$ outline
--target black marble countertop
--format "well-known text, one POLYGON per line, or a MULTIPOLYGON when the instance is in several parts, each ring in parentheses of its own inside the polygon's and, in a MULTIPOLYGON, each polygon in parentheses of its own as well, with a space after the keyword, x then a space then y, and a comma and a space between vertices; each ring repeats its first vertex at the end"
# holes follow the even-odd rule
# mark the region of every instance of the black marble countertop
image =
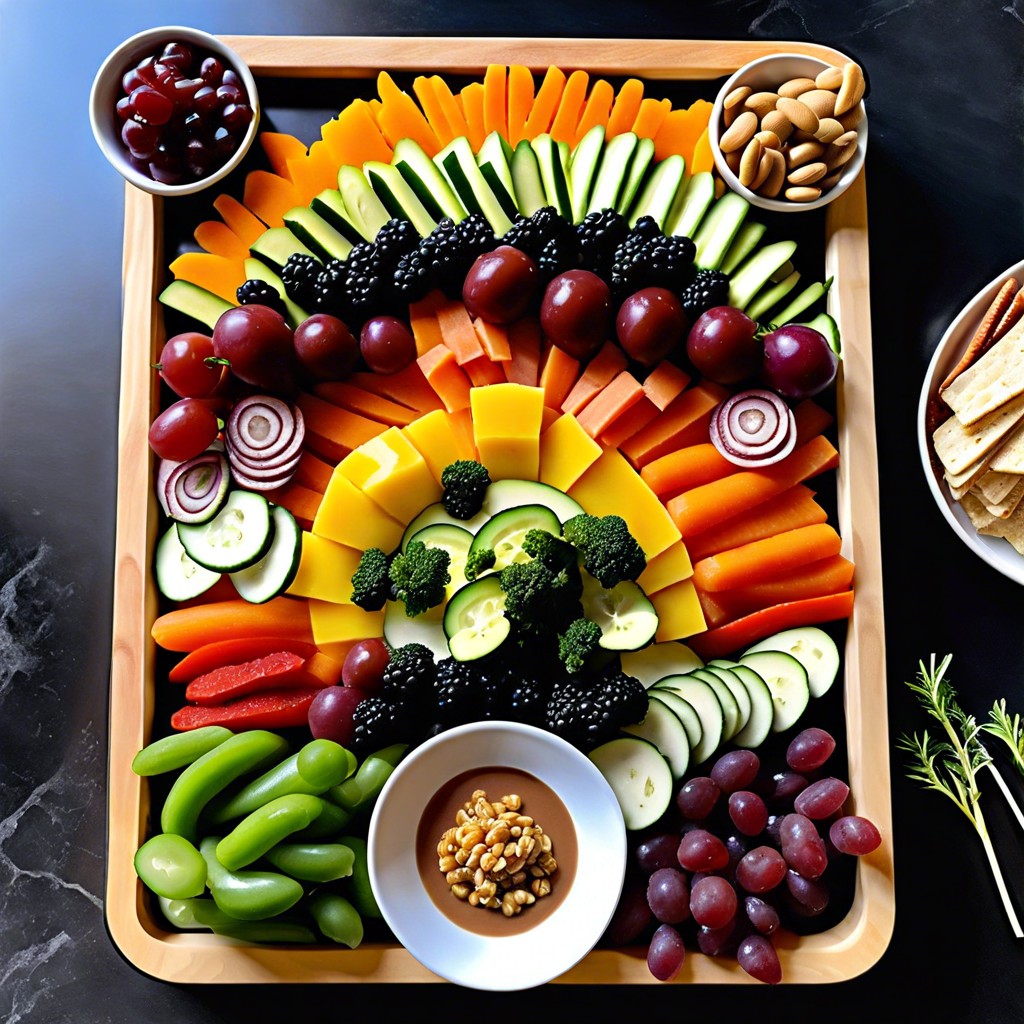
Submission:
MULTIPOLYGON (((436 0, 276 4, 268 0, 4 3, 0 16, 0 77, 5 139, 0 167, 0 781, 0 1018, 12 1024, 262 1020, 300 1014, 425 1019, 480 1003, 445 985, 376 987, 190 986, 153 981, 126 962, 109 938, 104 921, 105 819, 119 353, 123 185, 92 142, 86 107, 91 78, 107 53, 127 35, 158 24, 185 24, 225 34, 499 35, 817 40, 854 55, 870 73, 871 141, 867 164, 874 360, 880 465, 888 710, 892 736, 924 724, 903 682, 932 651, 953 653, 953 679, 967 708, 982 715, 998 696, 1024 709, 1024 591, 972 556, 950 531, 927 491, 917 450, 915 415, 924 368, 945 326, 980 287, 1024 256, 1024 4, 1019 0, 883 0, 855 5, 809 0, 742 0, 661 4, 651 0, 455 5, 436 0)), ((646 986, 600 990, 597 1020, 676 1012, 692 1019, 760 1017, 854 1022, 878 1015, 902 1019, 927 1009, 932 1020, 1006 1022, 1024 1018, 1024 948, 1007 927, 979 840, 951 804, 905 780, 900 753, 891 751, 896 877, 896 932, 880 962, 855 980, 824 986, 646 986)), ((1024 835, 1001 810, 992 790, 991 823, 1017 905, 1024 908, 1024 835)), ((572 986, 554 985, 506 1004, 512 1014, 570 1012, 594 997, 572 986)))

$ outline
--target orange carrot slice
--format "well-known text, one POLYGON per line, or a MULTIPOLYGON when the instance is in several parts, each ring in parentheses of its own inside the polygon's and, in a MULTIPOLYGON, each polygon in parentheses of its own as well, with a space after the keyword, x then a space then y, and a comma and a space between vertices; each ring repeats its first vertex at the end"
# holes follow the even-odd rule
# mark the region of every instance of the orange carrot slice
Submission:
POLYGON ((291 134, 269 131, 265 131, 260 133, 260 143, 269 160, 272 170, 277 174, 291 180, 287 167, 288 161, 297 157, 305 157, 307 153, 307 146, 291 134))
POLYGON ((249 254, 249 248, 228 225, 220 221, 210 220, 199 223, 195 230, 194 235, 196 242, 208 253, 236 261, 246 259, 249 254))
POLYGON ((264 170, 255 170, 248 173, 245 180, 243 195, 243 203, 269 227, 280 227, 284 224, 283 215, 296 206, 303 205, 301 195, 292 183, 279 175, 264 170))
POLYGON ((464 364, 462 368, 474 388, 491 384, 506 383, 507 379, 501 363, 493 361, 485 354, 464 364))
POLYGON ((654 138, 655 144, 655 160, 662 160, 673 154, 683 155, 687 169, 691 167, 697 142, 708 127, 712 105, 708 100, 697 100, 687 108, 672 110, 666 116, 654 138))
MULTIPOLYGON (((495 362, 506 363, 511 361, 512 353, 508 330, 504 325, 492 324, 478 318, 473 321, 473 325, 484 351, 488 358, 495 362)), ((503 381, 505 378, 504 369, 501 374, 503 381)))
POLYGON ((641 477, 660 498, 666 500, 685 490, 719 479, 737 471, 737 466, 725 458, 711 442, 704 442, 675 450, 649 462, 641 468, 641 477))
POLYGON ((445 345, 434 347, 417 359, 417 363, 427 381, 433 389, 449 414, 470 406, 471 381, 457 362, 453 351, 445 345))
POLYGON ((313 385, 313 391, 315 395, 352 412, 391 426, 404 426, 416 419, 419 415, 416 411, 382 396, 376 395, 346 381, 324 381, 313 385))
POLYGON ((577 416, 597 394, 610 384, 620 372, 626 368, 627 360, 623 350, 615 342, 607 341, 591 359, 561 405, 561 411, 577 416))
POLYGON ((607 129, 610 114, 615 95, 614 89, 610 82, 604 79, 598 79, 593 85, 579 119, 572 144, 576 146, 590 130, 599 125, 607 129))
POLYGON ((507 93, 507 108, 508 140, 513 147, 525 137, 525 126, 534 101, 534 78, 528 67, 521 65, 511 65, 508 70, 507 93))
POLYGON ((234 197, 227 194, 221 194, 214 201, 213 206, 221 216, 226 224, 238 237, 247 249, 264 233, 267 227, 259 218, 234 197))
POLYGON ((646 394, 658 409, 664 410, 684 391, 689 384, 691 378, 686 372, 667 360, 663 360, 652 369, 644 381, 644 389, 646 394))
POLYGON ((643 97, 644 86, 640 79, 630 78, 621 87, 615 99, 609 115, 606 137, 608 139, 625 132, 631 131, 638 115, 643 97))
POLYGON ((689 168, 691 175, 712 171, 715 165, 708 131, 705 129, 696 142, 689 168))
POLYGON ((304 416, 309 447, 330 459, 340 452, 337 461, 350 451, 371 438, 383 432, 386 428, 385 424, 339 407, 328 401, 307 392, 301 392, 296 402, 304 416))
POLYGON ((371 372, 358 372, 349 377, 349 383, 414 409, 422 414, 442 407, 435 393, 426 380, 419 366, 414 362, 404 369, 392 374, 378 374, 371 372))
POLYGON ((493 64, 487 67, 483 81, 483 120, 485 136, 497 131, 502 138, 508 140, 507 107, 506 91, 507 85, 507 67, 493 64))
POLYGON ((460 93, 465 119, 468 129, 467 134, 474 152, 480 149, 486 136, 484 117, 484 85, 480 82, 473 82, 464 87, 460 93))
POLYGON ((577 417, 578 422, 591 437, 596 439, 609 429, 612 424, 644 397, 643 387, 630 372, 623 370, 587 404, 577 417))
POLYGON ((797 445, 801 445, 816 435, 824 432, 833 423, 833 416, 825 409, 810 399, 804 399, 793 408, 797 439, 797 445))
POLYGON ((599 439, 602 444, 609 447, 619 448, 624 442, 651 423, 661 410, 645 394, 635 404, 620 416, 601 434, 599 439))
POLYGON ((645 428, 624 444, 621 450, 637 469, 641 468, 649 462, 671 451, 707 438, 706 432, 711 413, 716 406, 728 396, 728 390, 708 381, 685 391, 645 428))
POLYGON ((641 102, 632 130, 638 137, 654 139, 660 127, 671 108, 671 101, 667 99, 657 100, 653 98, 645 98, 641 102))
POLYGON ((315 140, 311 146, 308 154, 287 160, 288 174, 306 205, 323 190, 337 187, 338 175, 338 167, 335 163, 329 149, 322 140, 315 140))
POLYGON ((555 66, 550 65, 538 90, 524 129, 524 138, 533 139, 542 134, 549 131, 566 83, 566 74, 555 66))
POLYGON ((333 470, 333 466, 309 451, 304 451, 300 457, 293 480, 302 485, 318 491, 322 494, 326 492, 333 470))
POLYGON ((448 143, 454 136, 450 125, 436 91, 430 79, 426 76, 418 76, 413 83, 413 90, 422 108, 430 126, 442 147, 448 143))
POLYGON ((306 530, 310 528, 315 518, 323 497, 323 492, 309 488, 293 480, 289 484, 268 493, 267 498, 275 504, 285 507, 306 530))
POLYGON ((326 144, 337 166, 345 165, 360 166, 369 159, 390 162, 394 151, 382 134, 374 118, 368 100, 356 99, 340 112, 337 118, 324 124, 321 129, 321 137, 326 144))
POLYGON ((453 352, 460 367, 486 354, 464 304, 456 300, 448 300, 437 304, 436 316, 444 344, 453 352))
POLYGON ((423 113, 409 95, 398 87, 386 71, 381 71, 377 79, 377 87, 381 102, 378 119, 381 132, 393 149, 400 139, 408 137, 416 141, 429 156, 433 157, 442 148, 437 137, 423 113))
POLYGON ((443 344, 443 339, 436 315, 436 310, 443 297, 440 292, 433 292, 423 299, 410 304, 409 309, 410 325, 416 346, 417 355, 421 355, 428 350, 438 344, 443 344))
POLYGON ((539 379, 539 385, 544 393, 544 405, 550 408, 559 410, 576 381, 580 371, 580 361, 572 357, 556 346, 551 344, 543 358, 539 379))
POLYGON ((576 137, 576 131, 584 105, 589 79, 588 73, 581 70, 575 70, 568 77, 550 128, 550 134, 555 141, 572 144, 576 137))
POLYGON ((430 83, 434 90, 440 109, 448 123, 451 133, 451 138, 462 136, 469 137, 470 131, 469 126, 462 108, 458 100, 453 94, 446 81, 440 76, 435 75, 430 78, 430 83))
POLYGON ((237 304, 236 290, 246 279, 243 261, 203 252, 188 252, 179 256, 170 264, 169 269, 176 279, 188 281, 213 293, 233 304, 237 304))
POLYGON ((185 609, 178 608, 158 616, 151 629, 153 640, 163 649, 181 652, 190 652, 212 642, 236 638, 271 637, 313 642, 308 602, 278 596, 260 605, 239 599, 216 602, 185 609))
POLYGON ((509 381, 533 387, 538 386, 541 344, 541 334, 539 324, 534 317, 526 317, 510 324, 508 328, 510 349, 512 354, 511 362, 505 367, 506 376, 509 381))

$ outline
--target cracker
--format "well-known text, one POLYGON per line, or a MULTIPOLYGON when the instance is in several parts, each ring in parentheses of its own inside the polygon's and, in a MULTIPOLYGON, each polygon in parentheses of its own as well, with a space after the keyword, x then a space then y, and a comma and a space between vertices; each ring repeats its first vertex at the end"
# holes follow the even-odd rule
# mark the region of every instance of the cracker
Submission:
POLYGON ((964 494, 959 503, 966 513, 972 524, 979 533, 983 533, 997 519, 976 496, 969 492, 964 494))
POLYGON ((1014 430, 997 449, 993 451, 989 464, 989 469, 1001 473, 1024 474, 1024 424, 1014 430))
POLYGON ((982 502, 991 514, 1001 519, 1006 519, 1013 513, 1024 495, 1024 482, 1019 482, 1001 501, 991 502, 982 498, 982 502))
POLYGON ((1024 391, 1024 320, 1019 320, 1002 339, 994 344, 972 365, 957 376, 940 395, 954 412, 958 421, 966 426, 978 423, 1024 391))
POLYGON ((983 535, 1003 538, 1009 542, 1020 554, 1024 554, 1024 504, 1021 504, 1011 515, 1005 519, 994 517, 983 526, 978 526, 978 532, 983 535))
MULTIPOLYGON (((933 444, 935 452, 947 473, 954 474, 961 472, 997 447, 1019 423, 1024 412, 1024 394, 1018 394, 1015 398, 1000 405, 981 419, 968 426, 955 417, 943 422, 933 434, 933 444)), ((1022 375, 1022 388, 1024 388, 1024 375, 1022 375)), ((1024 370, 1024 358, 1020 363, 1024 370)))
POLYGON ((990 468, 978 478, 973 488, 981 499, 985 502, 995 504, 1003 501, 1007 496, 1022 479, 1021 475, 1013 473, 993 471, 990 468))

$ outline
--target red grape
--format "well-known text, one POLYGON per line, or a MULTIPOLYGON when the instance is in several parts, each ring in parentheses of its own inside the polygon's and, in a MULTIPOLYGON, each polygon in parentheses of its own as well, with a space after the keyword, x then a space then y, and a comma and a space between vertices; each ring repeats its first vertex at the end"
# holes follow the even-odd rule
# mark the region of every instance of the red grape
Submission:
POLYGON ((796 735, 791 741, 786 752, 786 761, 790 768, 797 772, 813 771, 823 766, 836 747, 836 740, 826 731, 816 727, 808 727, 796 735))
POLYGON ((802 325, 791 324, 772 331, 762 339, 764 354, 761 375, 766 386, 787 398, 801 400, 818 394, 832 383, 838 370, 838 357, 822 334, 815 329, 802 325))
POLYGON ((569 270, 555 277, 548 285, 542 301, 540 319, 544 335, 555 345, 576 359, 587 359, 609 338, 611 329, 610 288, 599 276, 587 270, 569 270))
POLYGON ((786 885, 790 897, 789 906, 802 916, 816 916, 824 912, 829 902, 829 894, 826 885, 818 880, 806 878, 790 868, 785 874, 786 885))
POLYGON ((727 794, 749 787, 757 777, 760 767, 760 760, 754 751, 746 749, 739 749, 723 753, 712 767, 710 775, 721 791, 727 794))
POLYGON ((216 438, 219 430, 218 418, 208 405, 196 398, 183 398, 171 405, 157 416, 150 427, 148 438, 150 446, 156 455, 171 462, 185 461, 205 451, 216 438))
POLYGON ((466 275, 463 286, 463 301, 469 314, 492 324, 508 324, 523 316, 534 303, 540 284, 537 266, 531 258, 520 250, 511 246, 504 245, 478 257, 466 275))
POLYGON ((754 376, 762 364, 763 348, 756 336, 757 324, 741 310, 730 306, 718 306, 707 310, 698 317, 687 337, 687 355, 694 368, 710 380, 722 384, 736 384, 754 376))
POLYGON ((308 710, 308 720, 310 731, 314 739, 329 739, 345 746, 351 741, 354 729, 353 713, 358 704, 368 695, 357 687, 341 686, 328 686, 318 692, 308 710))
POLYGON ((297 326, 292 336, 299 365, 317 380, 343 380, 350 376, 359 358, 360 350, 358 343, 345 323, 332 315, 321 313, 312 315, 297 326))
POLYGON ((828 818, 841 809, 850 793, 849 785, 833 776, 815 781, 797 795, 794 801, 794 810, 814 820, 819 820, 828 818))
POLYGON ((756 793, 746 790, 738 790, 730 795, 728 802, 728 810, 730 818, 739 831, 748 836, 755 836, 759 834, 765 829, 768 819, 768 810, 762 798, 756 793))
POLYGON ((827 854, 824 843, 816 828, 813 821, 804 815, 795 812, 786 815, 780 823, 779 832, 782 854, 788 864, 802 875, 808 878, 815 879, 821 876, 827 866, 827 854))
POLYGON ((736 866, 736 882, 749 893, 761 894, 776 888, 785 878, 788 867, 784 858, 774 847, 760 846, 749 851, 736 866))
POLYGON ((169 338, 162 348, 157 366, 161 377, 175 393, 182 397, 203 398, 214 393, 222 383, 225 373, 225 367, 215 362, 206 362, 215 358, 212 337, 196 332, 185 332, 169 338))
POLYGON ((765 936, 771 934, 779 928, 781 922, 777 910, 769 903, 755 895, 748 895, 744 900, 744 909, 747 917, 756 930, 765 936))
POLYGON ((644 839, 635 849, 635 860, 638 867, 643 871, 650 874, 661 868, 674 867, 678 864, 677 857, 677 852, 679 844, 679 835, 672 833, 661 833, 644 839))
POLYGON ((375 372, 383 374, 393 374, 409 366, 416 357, 416 347, 414 338, 408 325, 394 316, 381 315, 367 320, 362 327, 359 345, 362 356, 368 367, 375 372))
POLYGON ((668 289, 651 287, 639 291, 627 297, 619 308, 616 323, 616 332, 619 343, 630 357, 645 366, 651 366, 670 355, 683 340, 690 323, 678 297, 668 289))
POLYGON ((782 976, 781 965, 776 951, 770 942, 762 935, 752 935, 742 940, 737 950, 737 960, 742 969, 757 980, 770 984, 780 983, 782 976))
POLYGON ((344 685, 368 692, 379 690, 383 683, 384 672, 390 660, 388 649, 384 641, 378 637, 356 642, 345 656, 342 669, 342 677, 344 685))
POLYGON ((614 946, 627 945, 637 940, 653 921, 653 915, 647 902, 646 887, 640 879, 629 877, 625 883, 614 913, 602 939, 614 946))
POLYGON ((216 357, 227 360, 232 374, 244 382, 276 394, 291 395, 295 390, 295 353, 292 330, 280 313, 266 306, 251 304, 232 308, 221 315, 214 328, 213 340, 216 357))
POLYGON ((690 897, 690 909, 693 919, 699 924, 711 928, 720 928, 732 921, 736 914, 738 903, 738 899, 735 888, 727 879, 716 875, 706 875, 693 882, 690 897))
POLYGON ((648 948, 647 963, 652 975, 659 980, 666 981, 676 976, 681 969, 685 960, 685 945, 679 932, 670 924, 662 924, 656 929, 648 948))
POLYGON ((707 776, 699 776, 690 779, 683 784, 678 793, 676 799, 677 807, 684 817, 691 820, 700 820, 706 818, 712 811, 720 794, 720 789, 713 779, 707 776))
POLYGON ((729 853, 722 840, 706 829, 694 829, 682 836, 677 851, 677 859, 681 866, 692 871, 712 871, 724 868, 729 864, 729 853))
POLYGON ((647 889, 647 900, 653 914, 658 921, 672 924, 679 923, 689 918, 690 914, 689 900, 690 892, 686 876, 678 868, 664 867, 653 872, 650 876, 647 889))
POLYGON ((881 844, 881 836, 876 826, 869 820, 861 816, 847 815, 833 822, 829 831, 829 837, 834 847, 842 853, 858 856, 862 856, 874 851, 881 844))

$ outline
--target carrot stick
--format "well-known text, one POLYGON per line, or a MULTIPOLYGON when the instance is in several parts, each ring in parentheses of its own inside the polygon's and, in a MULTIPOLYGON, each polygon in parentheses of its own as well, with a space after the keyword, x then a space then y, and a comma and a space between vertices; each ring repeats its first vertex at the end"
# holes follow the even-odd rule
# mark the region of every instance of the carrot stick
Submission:
POLYGON ((610 139, 617 135, 631 130, 637 116, 643 97, 644 86, 640 79, 630 78, 621 86, 613 104, 609 117, 606 135, 606 139, 610 139))
POLYGON ((421 414, 443 407, 417 363, 411 363, 408 367, 393 374, 379 374, 367 371, 354 373, 347 382, 373 393, 414 409, 421 414))
POLYGON ((478 152, 486 137, 484 121, 484 86, 482 82, 472 82, 463 87, 460 93, 463 109, 468 127, 468 136, 474 152, 478 152))
POLYGON ((386 428, 385 424, 341 408, 310 393, 302 392, 296 400, 305 420, 309 447, 330 457, 338 450, 351 451, 370 438, 383 432, 386 428), (316 439, 330 442, 326 445, 317 445, 316 439))
POLYGON ((267 227, 253 212, 232 196, 223 193, 214 200, 213 205, 228 226, 247 248, 261 236, 267 227))
POLYGON ((474 387, 507 382, 503 367, 504 363, 493 361, 486 353, 466 364, 461 368, 474 387))
POLYGON ((622 444, 653 421, 660 411, 645 393, 634 405, 614 420, 604 432, 599 437, 600 442, 607 447, 619 448, 622 444))
POLYGON ((769 582, 782 575, 808 563, 837 555, 841 546, 841 539, 834 527, 827 523, 819 523, 782 532, 723 551, 700 560, 694 566, 694 582, 700 590, 719 591, 769 582))
POLYGON ((708 441, 678 449, 648 463, 642 467, 640 475, 656 495, 667 500, 684 491, 722 478, 737 471, 737 466, 725 458, 712 443, 708 441))
POLYGON ((418 418, 418 412, 392 400, 365 390, 346 381, 322 381, 313 385, 313 393, 339 407, 368 418, 392 426, 404 426, 418 418))
POLYGON ((208 220, 197 225, 194 232, 194 237, 198 245, 208 253, 221 256, 234 261, 240 260, 244 261, 249 255, 249 248, 227 224, 217 220, 208 220))
POLYGON ((994 333, 1002 318, 1008 310, 1020 286, 1012 276, 1004 281, 986 312, 960 360, 949 373, 939 387, 940 392, 949 387, 955 379, 989 348, 994 339, 994 333))
POLYGON ((1024 313, 1024 290, 1019 290, 1014 296, 1010 305, 1000 320, 993 334, 993 343, 1001 339, 1018 321, 1024 313))
POLYGON ((529 68, 523 65, 511 65, 508 70, 507 93, 508 141, 513 147, 523 139, 526 121, 534 102, 534 80, 529 68))
POLYGON ((457 362, 461 366, 486 354, 465 306, 459 301, 451 300, 438 304, 436 315, 444 344, 454 353, 457 362))
POLYGON ((764 502, 707 530, 689 537, 686 543, 692 559, 699 560, 722 551, 789 530, 824 522, 828 519, 826 512, 817 502, 812 491, 803 484, 796 484, 764 502))
POLYGON ((561 405, 561 411, 576 415, 627 366, 626 355, 617 343, 608 340, 591 359, 561 405))
POLYGON ((687 644, 705 661, 740 651, 756 641, 785 629, 848 618, 852 614, 854 603, 854 590, 848 590, 841 593, 786 602, 770 606, 688 639, 687 644))
POLYGON ((628 371, 623 370, 587 404, 577 417, 579 423, 595 439, 600 436, 625 413, 644 397, 642 385, 628 371))
POLYGON ((309 642, 272 637, 239 637, 206 644, 187 654, 172 667, 168 674, 168 681, 175 683, 186 683, 217 668, 227 665, 235 665, 268 655, 284 651, 294 653, 305 659, 317 653, 315 645, 309 642))
POLYGON ((477 317, 472 323, 487 357, 494 362, 506 363, 511 361, 512 354, 508 331, 505 326, 489 323, 477 317))
POLYGON ((544 133, 548 132, 559 104, 566 81, 566 74, 552 64, 548 69, 536 93, 533 105, 526 120, 523 131, 523 138, 531 140, 544 133))
POLYGON ((664 360, 654 366, 643 382, 644 390, 648 397, 658 409, 664 410, 682 393, 689 384, 691 378, 686 372, 667 360, 664 360))
POLYGON ((418 358, 417 362, 428 382, 449 413, 468 407, 470 403, 469 395, 472 382, 458 365, 455 354, 446 346, 437 346, 418 358))
POLYGON ((824 432, 833 423, 833 416, 825 409, 810 399, 805 399, 797 404, 793 409, 797 440, 797 446, 804 444, 813 437, 824 432))
POLYGON ((440 110, 448 124, 450 131, 449 141, 460 136, 469 136, 469 126, 460 104, 454 95, 445 79, 438 75, 433 75, 429 81, 434 91, 440 110))
POLYGON ((308 602, 278 596, 263 604, 254 604, 239 598, 183 609, 175 609, 157 617, 151 631, 154 641, 162 648, 173 651, 190 652, 210 643, 233 638, 272 637, 313 642, 308 602))
POLYGON ((540 373, 539 384, 544 391, 545 405, 553 409, 559 409, 578 378, 580 367, 580 361, 570 356, 557 346, 551 345, 546 353, 540 373))
POLYGON ((585 99, 589 76, 587 72, 580 70, 574 70, 567 80, 560 100, 558 109, 554 116, 550 130, 551 137, 557 142, 565 142, 571 145, 574 141, 585 99))
POLYGON ((506 88, 507 84, 507 70, 505 66, 493 64, 487 67, 484 77, 484 103, 483 110, 485 135, 489 135, 496 130, 502 138, 508 140, 506 88))
POLYGON ((573 144, 578 145, 587 132, 598 125, 604 126, 606 130, 612 105, 615 95, 613 86, 606 79, 598 79, 593 85, 590 94, 587 99, 578 123, 573 144))
POLYGON ((639 138, 654 138, 671 108, 671 101, 667 99, 658 100, 653 98, 646 98, 641 101, 632 129, 639 138))
POLYGON ((421 355, 433 346, 444 343, 436 315, 436 310, 440 302, 445 300, 439 291, 433 291, 424 298, 410 304, 409 309, 410 327, 414 337, 417 355, 421 355))
POLYGON ((324 493, 296 483, 294 479, 286 485, 267 493, 268 499, 275 503, 284 507, 302 524, 308 528, 314 520, 324 493))
POLYGON ((539 381, 539 370, 541 339, 539 324, 535 317, 526 317, 509 325, 508 330, 512 360, 506 367, 506 376, 510 382, 523 384, 529 386, 537 386, 539 381))
POLYGON ((818 435, 776 464, 762 469, 741 471, 684 492, 669 501, 666 506, 676 525, 685 539, 758 505, 790 487, 838 465, 839 453, 823 435, 818 435))
POLYGON ((421 106, 430 126, 442 147, 448 144, 454 136, 453 132, 430 79, 425 76, 417 76, 413 82, 413 91, 421 106))
POLYGON ((679 448, 708 438, 707 429, 711 414, 714 408, 730 394, 725 388, 710 382, 704 382, 685 391, 645 428, 622 446, 622 451, 636 468, 640 468, 652 460, 679 448))

